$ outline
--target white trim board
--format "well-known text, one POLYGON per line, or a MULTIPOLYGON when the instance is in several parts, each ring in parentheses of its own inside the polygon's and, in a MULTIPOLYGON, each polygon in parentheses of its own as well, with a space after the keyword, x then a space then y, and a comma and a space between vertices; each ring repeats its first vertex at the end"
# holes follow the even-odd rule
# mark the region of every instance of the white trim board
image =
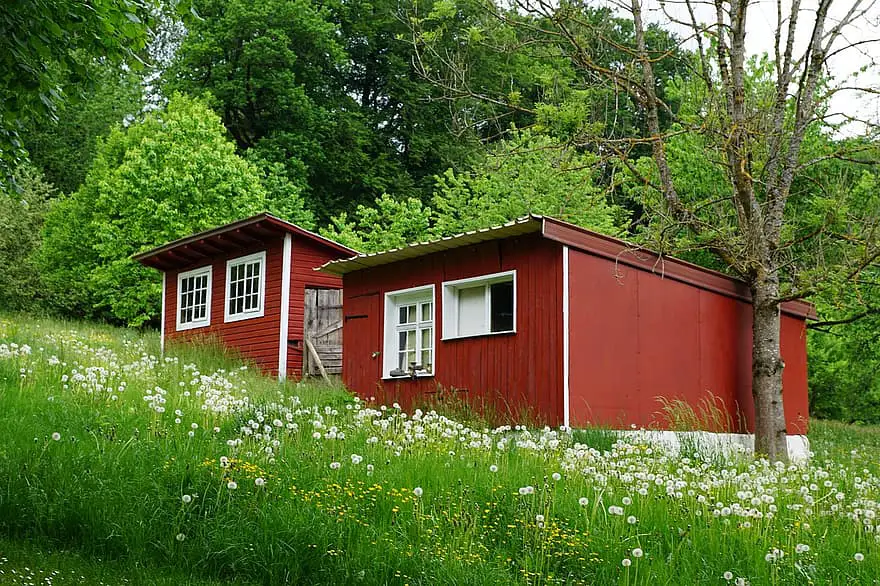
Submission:
POLYGON ((283 246, 281 300, 280 330, 279 339, 278 368, 278 381, 284 381, 287 376, 287 360, 288 352, 287 343, 289 327, 290 303, 291 270, 292 260, 292 238, 289 233, 284 235, 283 246))
POLYGON ((567 429, 570 425, 570 288, 569 265, 569 246, 563 246, 562 255, 562 299, 563 341, 563 423, 567 429))
POLYGON ((164 357, 165 343, 166 319, 166 294, 167 288, 166 284, 167 278, 167 272, 163 271, 162 274, 161 310, 160 319, 160 357, 164 357))

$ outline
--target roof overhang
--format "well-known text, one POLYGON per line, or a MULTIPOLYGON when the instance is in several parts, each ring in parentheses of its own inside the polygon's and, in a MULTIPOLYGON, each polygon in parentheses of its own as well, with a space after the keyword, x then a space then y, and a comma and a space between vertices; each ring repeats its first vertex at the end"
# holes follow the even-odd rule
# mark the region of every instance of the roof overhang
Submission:
POLYGON ((132 259, 144 265, 164 271, 184 267, 245 248, 253 247, 287 234, 300 236, 332 250, 341 258, 357 255, 356 251, 301 227, 266 213, 262 213, 245 219, 179 239, 153 249, 134 255, 132 259))
POLYGON ((541 232, 542 226, 541 216, 527 216, 502 225, 468 232, 431 241, 410 244, 406 246, 375 253, 359 254, 351 258, 331 261, 316 269, 329 274, 342 275, 364 269, 388 264, 429 254, 476 244, 492 240, 499 240, 526 234, 541 232))
MULTIPOLYGON (((361 270, 493 240, 499 240, 531 233, 538 233, 543 237, 567 246, 629 266, 657 274, 661 276, 747 302, 751 301, 750 289, 745 282, 728 275, 646 249, 620 239, 600 234, 554 218, 536 215, 530 215, 502 225, 468 232, 431 241, 411 244, 407 246, 376 253, 360 254, 351 258, 331 261, 316 269, 335 275, 342 275, 361 270)), ((802 318, 816 318, 815 306, 807 302, 797 300, 782 303, 782 312, 802 318)))

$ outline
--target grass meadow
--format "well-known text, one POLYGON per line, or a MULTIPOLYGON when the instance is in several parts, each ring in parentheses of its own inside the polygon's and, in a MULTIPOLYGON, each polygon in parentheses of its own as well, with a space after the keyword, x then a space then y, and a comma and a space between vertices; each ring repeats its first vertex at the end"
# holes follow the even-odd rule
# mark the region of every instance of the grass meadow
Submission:
POLYGON ((324 384, 278 384, 217 349, 177 346, 160 358, 155 333, 0 315, 0 584, 38 583, 51 573, 53 584, 580 584, 877 584, 880 573, 880 532, 875 532, 880 491, 880 430, 814 421, 810 437, 814 454, 810 464, 788 466, 742 457, 725 461, 692 452, 673 457, 650 445, 628 444, 599 429, 574 432, 518 426, 491 427, 474 417, 372 404, 324 384))

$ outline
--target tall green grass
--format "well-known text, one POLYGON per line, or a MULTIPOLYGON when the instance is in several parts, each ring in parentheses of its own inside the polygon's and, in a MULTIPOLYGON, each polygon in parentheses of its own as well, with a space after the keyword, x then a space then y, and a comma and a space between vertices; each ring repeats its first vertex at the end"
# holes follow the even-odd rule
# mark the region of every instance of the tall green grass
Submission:
POLYGON ((860 436, 849 429, 813 423, 817 456, 811 466, 780 468, 765 462, 703 462, 698 453, 673 459, 649 446, 622 444, 602 429, 563 433, 542 429, 493 429, 480 419, 447 419, 431 413, 403 414, 392 406, 365 405, 341 388, 314 383, 276 383, 217 348, 175 346, 160 360, 156 334, 0 315, 0 535, 14 543, 35 538, 85 557, 166 569, 193 579, 268 584, 636 584, 727 583, 725 572, 754 584, 869 583, 880 574, 880 547, 865 521, 880 495, 877 443, 855 449, 860 436), (225 390, 239 405, 226 414, 203 410, 199 387, 225 390), (739 517, 719 511, 758 497, 759 488, 774 501, 755 505, 763 517, 739 517), (166 392, 163 413, 150 406, 158 387, 166 392), (768 562, 775 548, 785 554, 768 562))

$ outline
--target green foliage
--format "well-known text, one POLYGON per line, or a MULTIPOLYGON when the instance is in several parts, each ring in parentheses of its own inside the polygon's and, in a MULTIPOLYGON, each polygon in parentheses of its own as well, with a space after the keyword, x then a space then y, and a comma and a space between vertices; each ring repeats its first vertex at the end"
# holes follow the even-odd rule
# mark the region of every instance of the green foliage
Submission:
POLYGON ((333 218, 330 226, 322 230, 323 235, 355 250, 366 252, 376 252, 404 246, 409 243, 423 241, 430 238, 430 221, 434 211, 416 198, 397 200, 384 193, 380 198, 376 199, 374 207, 359 205, 352 219, 344 212, 333 218))
MULTIPOLYGON (((10 165, 22 152, 18 132, 31 120, 55 120, 57 107, 66 99, 61 81, 67 74, 88 80, 90 73, 89 63, 94 59, 101 59, 108 63, 124 63, 136 68, 141 62, 138 54, 146 46, 151 18, 149 2, 141 0, 110 0, 86 3, 79 0, 19 0, 0 4, 0 70, 4 79, 0 86, 0 165, 10 165)), ((184 9, 186 2, 179 2, 180 9, 184 9)))
POLYGON ((36 255, 40 242, 41 229, 49 200, 53 197, 55 191, 33 167, 21 165, 13 175, 17 189, 0 189, 0 268, 0 307, 17 310, 35 309, 38 301, 43 295, 36 264, 36 255))
POLYGON ((605 191, 596 186, 593 157, 566 148, 550 137, 519 130, 508 139, 499 142, 483 161, 467 172, 457 173, 451 169, 438 178, 432 208, 413 198, 399 200, 385 194, 371 207, 360 205, 352 218, 344 213, 334 217, 332 226, 324 231, 325 235, 358 250, 374 252, 402 246, 409 243, 447 236, 504 223, 531 214, 548 215, 610 235, 622 235, 629 217, 625 209, 607 202, 605 191))
POLYGON ((124 129, 117 128, 99 145, 97 156, 83 186, 77 192, 56 202, 47 216, 44 245, 41 256, 43 271, 54 305, 59 309, 87 315, 99 316, 136 325, 157 317, 161 295, 158 274, 131 261, 129 257, 138 251, 262 211, 267 206, 266 193, 258 169, 236 155, 234 146, 226 140, 220 120, 201 102, 178 95, 172 97, 167 107, 124 129))
POLYGON ((845 326, 839 326, 826 331, 811 331, 808 338, 810 407, 811 413, 819 417, 849 422, 880 423, 880 335, 880 314, 867 317, 845 326))
POLYGON ((434 91, 411 73, 411 46, 399 37, 407 28, 396 15, 397 3, 390 0, 316 3, 305 0, 269 0, 255 4, 246 0, 200 0, 195 3, 202 20, 192 23, 166 80, 169 87, 208 97, 241 151, 254 151, 259 158, 285 166, 287 179, 299 187, 321 219, 372 201, 386 191, 400 198, 426 196, 433 175, 464 158, 475 146, 472 142, 457 140, 449 133, 442 105, 424 99, 434 91))
POLYGON ((594 230, 611 235, 622 235, 627 222, 627 211, 608 202, 605 190, 597 185, 595 174, 596 162, 595 157, 566 147, 549 137, 520 130, 508 139, 500 142, 479 165, 464 173, 456 173, 451 169, 439 178, 433 201, 437 219, 433 231, 436 236, 445 236, 493 225, 498 225, 529 214, 548 215, 594 230))
POLYGON ((32 121, 21 134, 21 139, 31 162, 41 169, 47 180, 63 193, 70 194, 77 190, 83 182, 95 156, 99 140, 107 136, 112 127, 120 124, 128 117, 134 117, 141 110, 143 89, 140 77, 134 73, 121 71, 104 63, 91 63, 87 67, 95 82, 83 87, 76 76, 68 75, 63 85, 74 87, 79 85, 82 99, 72 103, 63 103, 57 109, 58 122, 32 121))

